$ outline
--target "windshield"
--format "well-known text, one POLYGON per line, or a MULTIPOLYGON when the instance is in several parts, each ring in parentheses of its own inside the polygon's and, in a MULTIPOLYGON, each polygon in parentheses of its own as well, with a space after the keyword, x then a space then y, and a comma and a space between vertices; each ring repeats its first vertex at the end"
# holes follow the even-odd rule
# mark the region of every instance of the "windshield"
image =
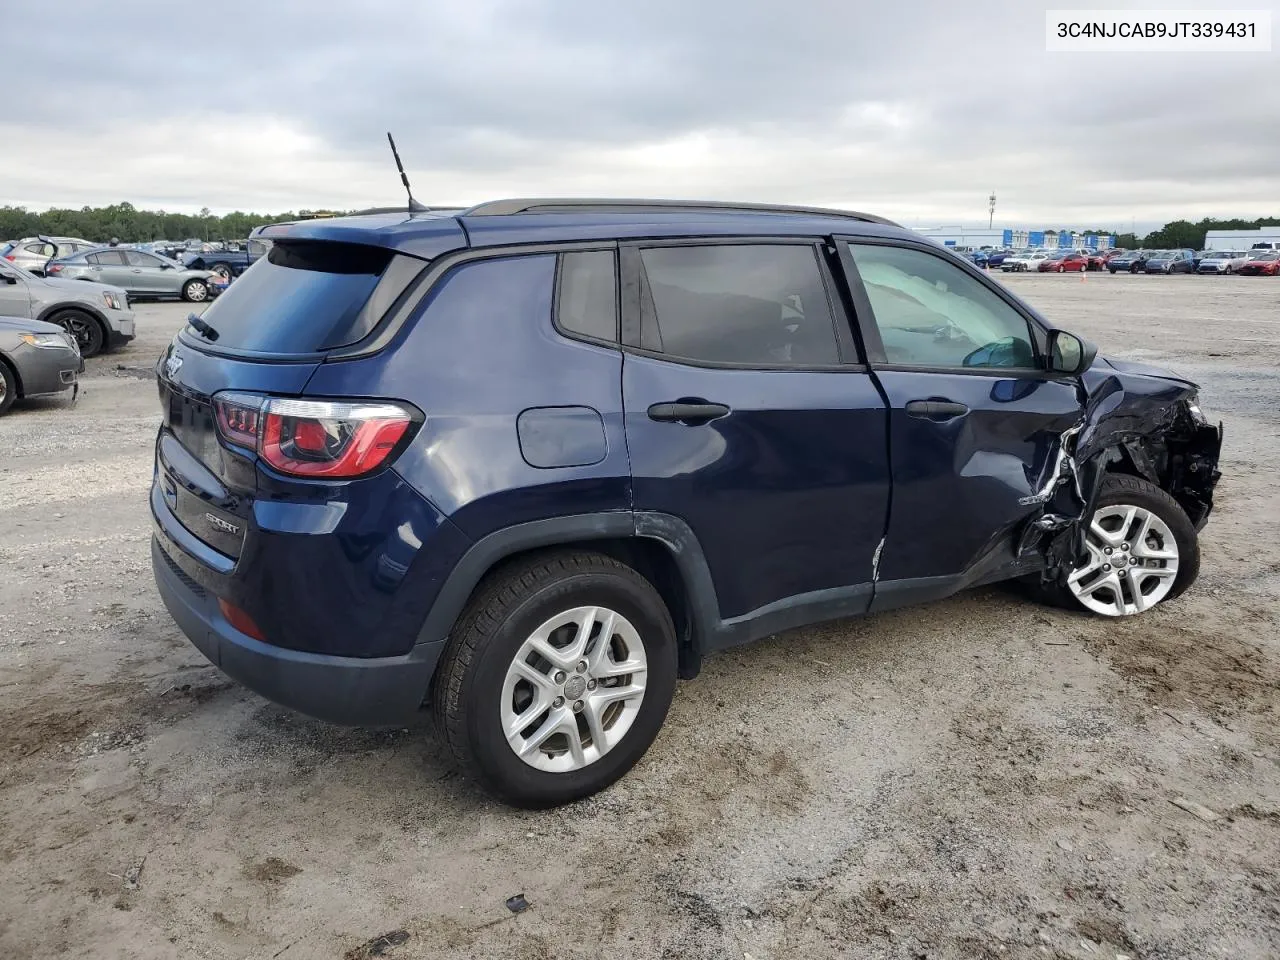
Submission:
POLYGON ((1251 259, 1262 261, 1272 261, 1280 259, 1280 252, 1268 251, 1256 255, 1251 259))

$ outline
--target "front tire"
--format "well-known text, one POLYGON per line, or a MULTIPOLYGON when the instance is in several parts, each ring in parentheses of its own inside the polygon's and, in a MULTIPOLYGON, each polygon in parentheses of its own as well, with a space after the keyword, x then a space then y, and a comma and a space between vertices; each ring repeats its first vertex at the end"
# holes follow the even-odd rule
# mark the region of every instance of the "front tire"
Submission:
POLYGON ((1068 575, 1065 581, 1042 587, 1042 598, 1056 605, 1106 616, 1132 616, 1181 595, 1198 577, 1200 561, 1197 531, 1179 504, 1166 491, 1143 479, 1125 475, 1110 475, 1104 478, 1093 517, 1086 531, 1087 558, 1068 575))
POLYGON ((16 400, 18 393, 18 385, 16 376, 5 361, 0 360, 0 415, 6 413, 16 400))
POLYGON ((229 282, 233 276, 233 272, 232 268, 229 264, 222 262, 213 263, 209 268, 210 271, 219 275, 229 282))
POLYGON ((190 302, 203 302, 207 300, 209 292, 208 286, 205 281, 197 278, 188 281, 182 286, 181 295, 184 300, 190 302))
POLYGON ((47 321, 60 325, 77 340, 82 358, 91 358, 101 353, 105 347, 106 335, 102 325, 95 317, 85 311, 71 308, 58 311, 49 317, 47 321))
POLYGON ((534 809, 566 803, 599 792, 620 778, 642 757, 663 725, 675 689, 678 646, 670 614, 655 588, 632 568, 601 554, 576 551, 540 555, 505 567, 485 580, 459 619, 435 677, 432 696, 437 725, 458 762, 491 794, 516 806, 534 809))

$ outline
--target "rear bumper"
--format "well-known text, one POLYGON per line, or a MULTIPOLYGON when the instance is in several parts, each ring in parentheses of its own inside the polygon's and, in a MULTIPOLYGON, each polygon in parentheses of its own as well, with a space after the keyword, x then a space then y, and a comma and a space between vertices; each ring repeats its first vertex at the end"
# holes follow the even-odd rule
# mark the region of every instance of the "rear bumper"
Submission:
POLYGON ((421 708, 445 642, 417 644, 406 655, 368 659, 317 654, 288 649, 257 641, 232 627, 221 614, 215 597, 184 573, 162 546, 163 531, 158 527, 152 541, 152 570, 163 602, 176 622, 195 646, 227 676, 268 699, 302 713, 333 723, 357 726, 401 726, 411 721, 421 708))

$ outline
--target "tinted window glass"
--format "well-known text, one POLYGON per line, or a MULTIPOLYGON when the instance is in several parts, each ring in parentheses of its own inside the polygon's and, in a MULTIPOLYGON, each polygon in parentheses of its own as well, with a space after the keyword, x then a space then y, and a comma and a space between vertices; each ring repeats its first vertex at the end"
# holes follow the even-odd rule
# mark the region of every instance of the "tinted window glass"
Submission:
POLYGON ((155 268, 161 265, 159 260, 148 254, 137 251, 126 251, 125 255, 129 264, 133 266, 155 268))
POLYGON ((387 249, 354 244, 307 242, 278 242, 203 313, 203 319, 218 331, 217 347, 273 353, 305 353, 356 342, 369 332, 393 299, 378 288, 380 284, 398 293, 426 264, 421 260, 395 256, 387 249))
POLYGON ((1035 367, 1035 354, 1026 320, 1002 299, 960 268, 937 256, 916 250, 887 246, 850 244, 850 250, 868 294, 889 363, 920 366, 961 367, 1035 367))
POLYGON ((99 265, 124 265, 126 262, 123 251, 104 251, 94 254, 90 254, 86 256, 86 260, 91 263, 99 265))
POLYGON ((665 246, 641 251, 648 287, 646 309, 656 321, 656 336, 645 345, 677 357, 750 366, 795 364, 802 367, 840 362, 831 313, 815 250, 809 245, 758 245, 665 246))
POLYGON ((613 251, 585 251, 562 254, 557 314, 559 323, 565 330, 591 337, 616 342, 618 337, 616 278, 613 251))

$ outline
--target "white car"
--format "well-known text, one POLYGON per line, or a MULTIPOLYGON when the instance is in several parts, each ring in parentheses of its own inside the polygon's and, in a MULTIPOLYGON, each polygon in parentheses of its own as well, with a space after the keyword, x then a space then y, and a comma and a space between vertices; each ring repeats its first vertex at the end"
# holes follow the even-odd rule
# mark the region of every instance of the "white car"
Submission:
POLYGON ((1201 260, 1196 272, 1203 274, 1224 274, 1235 273, 1250 257, 1251 251, 1215 251, 1201 260))
POLYGON ((1034 272, 1038 271, 1040 263, 1049 257, 1049 253, 1042 251, 1036 251, 1007 258, 1001 265, 1002 272, 1034 272))

